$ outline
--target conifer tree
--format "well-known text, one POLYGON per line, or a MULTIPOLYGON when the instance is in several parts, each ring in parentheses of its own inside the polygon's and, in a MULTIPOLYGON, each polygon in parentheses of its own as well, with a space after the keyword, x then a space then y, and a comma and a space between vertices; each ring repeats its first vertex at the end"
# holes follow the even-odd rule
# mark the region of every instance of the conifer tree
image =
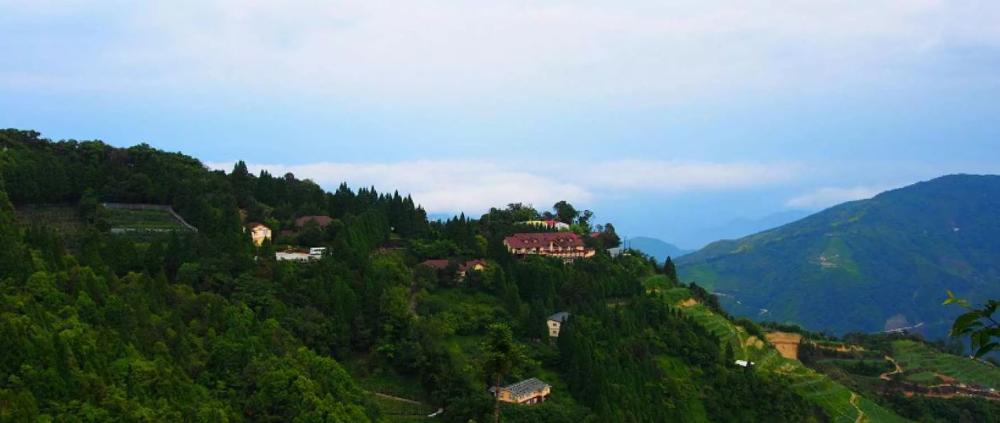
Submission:
POLYGON ((663 273, 667 276, 669 280, 675 284, 679 283, 678 277, 675 264, 673 263, 672 258, 668 256, 665 261, 663 268, 663 273))

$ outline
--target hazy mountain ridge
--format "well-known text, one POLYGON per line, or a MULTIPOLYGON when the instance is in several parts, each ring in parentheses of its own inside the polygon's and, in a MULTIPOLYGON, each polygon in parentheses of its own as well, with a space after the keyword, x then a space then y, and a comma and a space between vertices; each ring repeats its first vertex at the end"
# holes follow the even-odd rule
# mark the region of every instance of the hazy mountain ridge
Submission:
POLYGON ((995 241, 1000 234, 1000 221, 995 216, 1000 207, 1000 176, 950 175, 881 194, 871 199, 842 204, 795 222, 734 241, 718 241, 677 261, 682 275, 710 287, 720 293, 727 308, 734 313, 763 320, 792 321, 815 330, 869 332, 921 324, 920 330, 931 336, 943 336, 958 310, 941 306, 946 289, 974 299, 997 296, 1000 292, 1000 247, 995 241))
POLYGON ((641 236, 627 239, 627 247, 638 250, 654 258, 661 263, 668 257, 676 258, 692 252, 694 250, 687 250, 657 238, 641 236))
POLYGON ((776 228, 780 226, 794 222, 810 215, 812 213, 802 210, 786 210, 755 218, 737 218, 720 225, 705 229, 704 232, 713 236, 715 240, 730 240, 735 239, 776 228))

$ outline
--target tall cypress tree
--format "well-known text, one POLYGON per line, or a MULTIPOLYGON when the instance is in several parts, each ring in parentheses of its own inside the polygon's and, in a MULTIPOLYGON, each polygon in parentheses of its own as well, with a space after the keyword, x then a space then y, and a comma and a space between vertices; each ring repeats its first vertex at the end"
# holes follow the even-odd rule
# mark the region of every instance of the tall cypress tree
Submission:
POLYGON ((673 263, 672 258, 668 256, 665 261, 663 269, 663 272, 668 278, 671 281, 675 284, 678 284, 679 282, 675 264, 673 263))

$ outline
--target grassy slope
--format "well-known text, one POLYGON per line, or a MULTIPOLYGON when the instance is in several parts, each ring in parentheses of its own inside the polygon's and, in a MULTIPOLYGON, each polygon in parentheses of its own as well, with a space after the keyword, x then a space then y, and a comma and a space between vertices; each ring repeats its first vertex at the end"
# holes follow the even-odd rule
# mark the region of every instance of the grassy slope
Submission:
MULTIPOLYGON (((773 347, 762 342, 757 342, 742 328, 699 304, 694 306, 682 308, 685 313, 691 316, 701 325, 732 346, 737 359, 745 359, 755 362, 758 370, 785 376, 791 381, 791 388, 824 409, 836 422, 855 422, 859 415, 858 410, 864 412, 864 420, 875 422, 902 422, 907 421, 864 397, 860 397, 852 401, 854 395, 849 389, 825 376, 806 367, 798 361, 782 358, 773 347), (852 403, 856 401, 857 407, 852 403)), ((665 296, 673 305, 691 297, 686 288, 675 288, 665 292, 665 296)))
POLYGON ((979 385, 995 389, 1000 389, 1000 369, 991 365, 971 360, 967 358, 941 353, 921 343, 908 340, 899 340, 892 342, 893 356, 904 370, 904 378, 910 381, 923 384, 937 384, 942 383, 935 374, 940 374, 954 378, 960 383, 971 385, 979 385))

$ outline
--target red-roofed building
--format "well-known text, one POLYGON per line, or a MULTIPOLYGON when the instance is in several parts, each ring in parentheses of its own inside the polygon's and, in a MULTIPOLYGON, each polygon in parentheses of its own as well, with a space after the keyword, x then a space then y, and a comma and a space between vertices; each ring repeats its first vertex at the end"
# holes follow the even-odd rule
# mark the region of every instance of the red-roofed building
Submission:
POLYGON ((458 269, 461 276, 465 277, 464 276, 469 270, 480 271, 485 270, 487 264, 485 260, 479 259, 473 259, 475 260, 470 260, 460 265, 458 269))
POLYGON ((442 270, 448 267, 451 262, 447 259, 429 259, 419 264, 425 266, 432 268, 436 270, 442 270))
MULTIPOLYGON (((457 263, 456 272, 457 279, 464 279, 468 271, 480 271, 485 270, 487 263, 485 260, 479 259, 475 259, 461 263, 457 263)), ((452 262, 447 259, 429 259, 419 264, 439 271, 447 269, 452 262)))
POLYGON ((324 228, 328 226, 334 219, 328 216, 318 215, 313 216, 304 216, 300 217, 295 220, 295 226, 299 228, 305 227, 309 222, 315 222, 320 228, 324 228))
POLYGON ((504 244, 510 253, 521 256, 530 255, 540 255, 557 257, 569 261, 581 258, 588 258, 595 255, 595 251, 585 247, 583 241, 577 234, 570 232, 559 232, 555 233, 518 233, 504 239, 504 244))

